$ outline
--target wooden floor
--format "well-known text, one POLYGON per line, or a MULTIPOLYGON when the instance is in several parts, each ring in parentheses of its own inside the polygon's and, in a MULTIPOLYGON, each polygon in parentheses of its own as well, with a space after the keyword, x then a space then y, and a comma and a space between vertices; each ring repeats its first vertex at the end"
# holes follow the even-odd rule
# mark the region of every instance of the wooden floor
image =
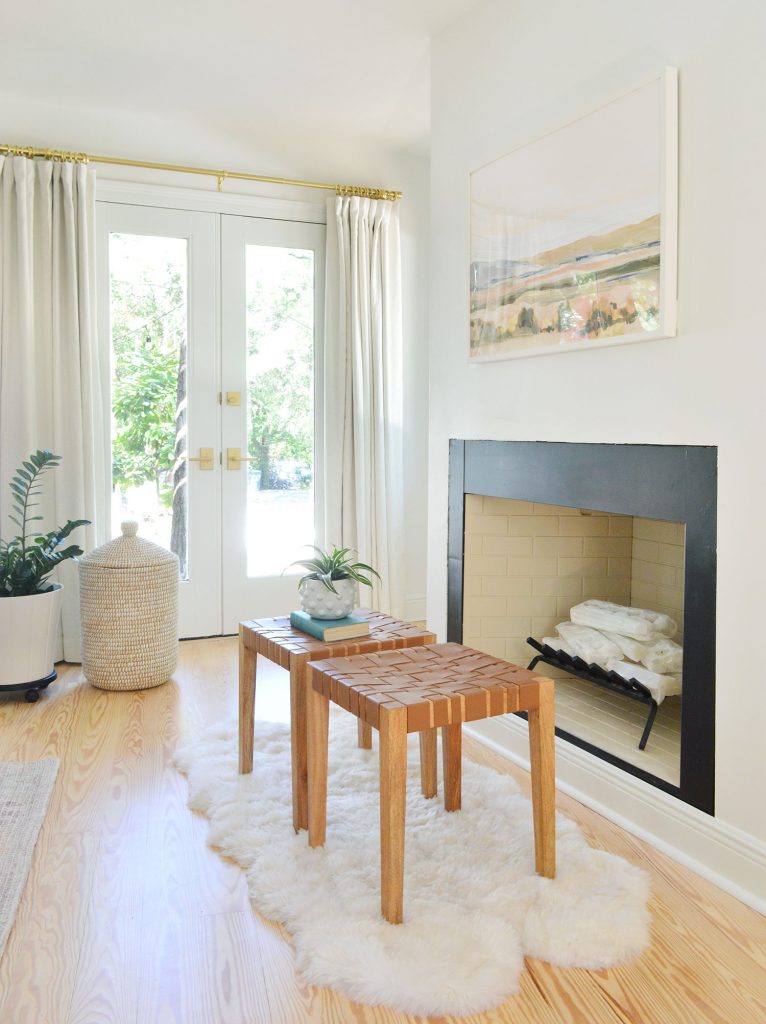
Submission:
MULTIPOLYGON (((303 1022, 384 1024, 416 1020, 385 1009, 359 1006, 328 990, 308 988, 295 973, 292 948, 284 930, 260 918, 249 906, 243 873, 205 846, 206 822, 185 807, 185 780, 174 771, 171 758, 180 738, 201 725, 235 715, 236 643, 232 639, 183 643, 179 670, 171 683, 146 693, 108 694, 84 685, 78 668, 61 666, 61 678, 37 706, 6 700, 0 703, 0 760, 60 756, 62 764, 48 817, 38 842, 30 877, 0 968, 0 1021, 5 1024, 296 1024, 303 1022)), ((651 949, 632 966, 606 971, 563 970, 529 959, 519 993, 494 1012, 464 1020, 508 1024, 628 1024, 763 1024, 766 1019, 766 919, 569 798, 561 797, 560 808, 580 823, 591 843, 646 866, 653 878, 653 940, 651 949)), ((287 709, 286 674, 260 662, 257 715, 282 720, 287 709)), ((475 743, 465 742, 465 754, 525 779, 524 775, 475 743)))

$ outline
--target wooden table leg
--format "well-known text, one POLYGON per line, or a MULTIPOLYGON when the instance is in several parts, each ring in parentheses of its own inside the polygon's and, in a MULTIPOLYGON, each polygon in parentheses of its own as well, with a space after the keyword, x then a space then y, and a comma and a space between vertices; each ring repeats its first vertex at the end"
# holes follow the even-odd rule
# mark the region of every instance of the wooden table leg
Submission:
POLYGON ((363 749, 372 749, 372 726, 360 719, 358 719, 358 748, 363 749))
POLYGON ((462 749, 462 726, 460 722, 456 724, 442 727, 442 735, 444 806, 447 811, 455 811, 461 809, 462 775, 462 765, 461 761, 462 749))
POLYGON ((308 765, 307 742, 307 703, 308 673, 305 660, 293 662, 291 658, 290 675, 291 736, 292 781, 293 825, 296 831, 308 829, 308 765))
POLYGON ((427 798, 435 797, 437 792, 437 732, 435 728, 422 730, 419 734, 421 779, 421 788, 423 796, 427 798))
POLYGON ((314 847, 324 846, 326 837, 326 815, 329 717, 329 699, 314 689, 307 679, 306 696, 307 702, 308 746, 308 818, 309 846, 314 847))
POLYGON ((384 917, 392 924, 402 923, 403 918, 405 808, 406 802, 407 714, 406 708, 391 709, 380 707, 380 834, 381 856, 381 910, 384 917))
POLYGON ((239 773, 244 774, 251 773, 253 765, 254 720, 257 659, 257 652, 246 644, 243 628, 240 624, 239 635, 239 773))
POLYGON ((528 712, 535 851, 535 865, 537 874, 550 878, 555 878, 555 735, 554 712, 554 685, 551 679, 542 679, 539 688, 539 707, 528 712))

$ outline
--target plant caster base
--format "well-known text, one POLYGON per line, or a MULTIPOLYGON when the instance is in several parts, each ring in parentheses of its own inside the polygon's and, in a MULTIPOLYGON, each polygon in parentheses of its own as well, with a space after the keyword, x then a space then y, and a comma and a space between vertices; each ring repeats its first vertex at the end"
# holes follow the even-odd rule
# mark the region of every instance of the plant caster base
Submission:
POLYGON ((34 703, 39 699, 40 693, 45 688, 58 677, 55 669, 50 673, 41 679, 20 683, 0 685, 0 693, 24 692, 25 700, 29 703, 34 703))

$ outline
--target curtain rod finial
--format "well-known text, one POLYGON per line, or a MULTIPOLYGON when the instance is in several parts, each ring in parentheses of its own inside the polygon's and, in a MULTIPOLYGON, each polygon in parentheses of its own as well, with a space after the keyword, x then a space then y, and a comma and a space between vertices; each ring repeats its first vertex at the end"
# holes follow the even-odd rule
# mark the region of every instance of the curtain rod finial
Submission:
POLYGON ((348 185, 336 185, 335 190, 337 195, 345 197, 357 196, 372 199, 377 199, 395 201, 401 198, 402 193, 399 191, 362 186, 348 185))

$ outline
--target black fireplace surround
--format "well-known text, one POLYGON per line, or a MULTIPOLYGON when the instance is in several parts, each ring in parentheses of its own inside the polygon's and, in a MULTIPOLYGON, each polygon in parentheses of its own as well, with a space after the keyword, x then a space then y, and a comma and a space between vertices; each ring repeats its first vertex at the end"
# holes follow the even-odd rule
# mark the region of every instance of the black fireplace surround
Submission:
POLYGON ((711 815, 715 812, 715 681, 717 448, 697 446, 451 440, 449 452, 448 567, 448 640, 462 643, 465 510, 465 495, 470 494, 529 501, 684 523, 686 528, 683 686, 681 720, 680 784, 676 786, 557 728, 557 735, 711 815))

